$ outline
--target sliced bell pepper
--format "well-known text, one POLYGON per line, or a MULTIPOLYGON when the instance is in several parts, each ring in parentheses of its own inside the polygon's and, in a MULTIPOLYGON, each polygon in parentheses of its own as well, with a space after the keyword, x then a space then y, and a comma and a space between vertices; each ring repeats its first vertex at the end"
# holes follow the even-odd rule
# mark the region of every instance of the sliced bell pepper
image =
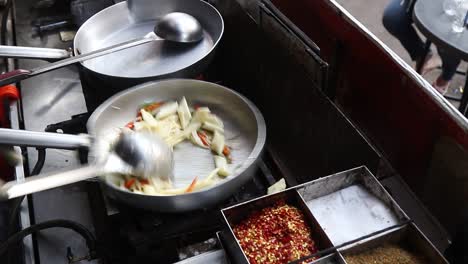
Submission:
POLYGON ((132 121, 128 123, 124 126, 130 129, 133 129, 134 127, 134 122, 132 121))
POLYGON ((164 102, 155 102, 144 106, 143 109, 148 112, 150 112, 150 113, 158 108, 164 104, 164 102))
POLYGON ((195 177, 192 182, 185 191, 185 193, 189 193, 193 191, 196 185, 198 178, 199 177, 195 177))
POLYGON ((209 144, 205 134, 201 132, 197 131, 197 133, 200 138, 202 142, 205 146, 209 146, 209 144))
POLYGON ((149 184, 149 180, 145 179, 141 179, 138 181, 142 184, 149 184))
POLYGON ((225 145, 222 152, 224 156, 228 157, 230 155, 231 151, 227 145, 225 145))
POLYGON ((133 185, 135 183, 135 179, 133 178, 129 178, 131 179, 126 180, 124 184, 124 186, 128 189, 130 189, 133 185))

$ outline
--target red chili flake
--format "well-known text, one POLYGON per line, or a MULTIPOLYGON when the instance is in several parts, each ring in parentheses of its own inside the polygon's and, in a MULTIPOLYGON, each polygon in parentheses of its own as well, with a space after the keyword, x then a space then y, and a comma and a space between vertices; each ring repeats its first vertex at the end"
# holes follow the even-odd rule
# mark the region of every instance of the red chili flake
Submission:
MULTIPOLYGON (((234 227, 233 231, 238 240, 250 263, 255 264, 260 263, 279 264, 286 263, 316 253, 317 251, 314 241, 311 236, 311 230, 307 225, 303 214, 299 209, 284 202, 279 202, 273 206, 265 208, 252 214, 239 224, 234 227)), ((308 260, 310 261, 316 258, 308 260)))

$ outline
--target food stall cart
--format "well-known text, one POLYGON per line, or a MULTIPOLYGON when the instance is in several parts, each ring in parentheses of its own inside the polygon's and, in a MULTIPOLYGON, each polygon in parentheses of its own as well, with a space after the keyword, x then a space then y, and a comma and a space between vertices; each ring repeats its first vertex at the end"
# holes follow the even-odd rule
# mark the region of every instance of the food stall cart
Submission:
MULTIPOLYGON (((464 186, 460 181, 464 175, 467 122, 465 118, 390 50, 334 1, 249 1, 213 1, 208 1, 216 7, 223 17, 225 24, 224 35, 212 62, 200 78, 226 86, 246 96, 257 106, 264 116, 267 128, 267 143, 252 179, 235 194, 215 207, 179 214, 155 213, 130 208, 106 199, 97 181, 88 181, 31 195, 18 207, 12 202, 12 212, 19 214, 15 232, 35 224, 63 219, 77 223, 92 234, 84 233, 87 241, 68 229, 51 228, 24 239, 20 246, 11 246, 8 251, 9 261, 24 259, 25 263, 73 263, 83 259, 106 263, 197 263, 221 263, 232 258, 222 239, 226 224, 220 211, 265 195, 269 186, 284 178, 287 186, 304 195, 303 189, 315 179, 357 168, 387 191, 401 225, 410 223, 419 229, 432 254, 444 259, 438 252, 444 252, 463 212, 464 186), (360 78, 363 70, 368 78, 360 78)), ((97 90, 96 83, 80 81, 78 69, 69 67, 20 82, 21 100, 10 107, 11 127, 16 128, 77 134, 84 132, 85 122, 89 116, 82 90, 97 90)), ((20 0, 14 2, 6 32, 10 45, 62 48, 70 47, 71 41, 64 41, 74 27, 47 32, 38 37, 31 34, 31 22, 52 11, 54 16, 67 14, 67 4, 45 9, 32 8, 31 1, 20 0)), ((16 179, 30 175, 35 164, 45 172, 72 168, 86 162, 86 153, 60 150, 37 150, 33 148, 14 148, 28 158, 23 166, 16 167, 16 179)), ((9 61, 9 69, 34 67, 48 62, 17 59, 9 61)), ((312 195, 306 202, 319 198, 312 195)), ((337 249, 328 244, 324 249, 337 249)))

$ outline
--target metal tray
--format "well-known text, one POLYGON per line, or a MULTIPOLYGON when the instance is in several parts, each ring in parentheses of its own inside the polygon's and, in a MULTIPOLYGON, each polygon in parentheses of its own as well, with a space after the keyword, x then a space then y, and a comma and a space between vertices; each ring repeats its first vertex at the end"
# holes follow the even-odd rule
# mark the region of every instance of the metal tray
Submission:
POLYGON ((335 174, 291 188, 279 193, 268 195, 221 210, 227 227, 223 232, 222 244, 227 252, 227 256, 234 263, 248 263, 247 259, 234 236, 231 227, 236 224, 252 212, 271 205, 282 198, 292 205, 297 206, 306 216, 321 254, 321 258, 311 263, 320 264, 331 263, 346 264, 343 254, 357 253, 388 241, 402 243, 408 245, 418 253, 425 256, 434 263, 448 263, 440 253, 412 222, 384 188, 365 166, 353 169, 335 174))
POLYGON ((310 263, 313 264, 343 264, 343 258, 339 252, 337 253, 331 254, 323 257, 319 259, 312 262, 310 263))
POLYGON ((304 184, 295 187, 332 242, 336 246, 408 221, 409 219, 407 216, 379 182, 370 172, 365 166, 353 169, 335 174, 304 184))
POLYGON ((288 204, 296 207, 300 209, 304 215, 313 235, 318 250, 324 250, 333 246, 330 240, 308 208, 307 207, 304 201, 295 189, 289 189, 282 192, 264 196, 221 210, 228 230, 223 233, 224 246, 227 251, 229 251, 228 255, 233 263, 249 263, 247 258, 244 253, 233 232, 232 227, 234 226, 251 214, 251 213, 273 205, 277 202, 283 200, 288 204))
POLYGON ((364 241, 359 242, 348 248, 341 250, 339 256, 343 258, 342 261, 346 264, 345 256, 352 254, 357 254, 384 244, 387 243, 395 243, 412 252, 424 257, 428 262, 426 263, 439 264, 446 264, 448 263, 442 255, 414 224, 409 224, 404 226, 383 234, 372 237, 364 241))

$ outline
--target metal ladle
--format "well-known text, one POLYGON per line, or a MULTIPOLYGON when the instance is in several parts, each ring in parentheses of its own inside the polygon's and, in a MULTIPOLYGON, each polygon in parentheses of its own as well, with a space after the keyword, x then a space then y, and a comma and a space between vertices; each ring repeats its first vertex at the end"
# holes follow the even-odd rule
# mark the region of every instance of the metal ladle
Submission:
MULTIPOLYGON (((160 138, 156 135, 148 132, 136 132, 134 133, 122 133, 112 147, 107 157, 103 157, 95 164, 87 166, 77 169, 59 173, 47 174, 28 177, 23 182, 13 181, 8 182, 0 187, 0 198, 5 199, 9 199, 53 188, 77 182, 95 177, 101 175, 113 173, 133 175, 138 177, 147 179, 152 177, 167 180, 172 180, 173 174, 173 154, 171 148, 160 138)), ((2 138, 0 143, 4 143, 12 145, 26 145, 23 143, 16 144, 10 140, 8 142, 2 138)))
POLYGON ((155 41, 168 41, 180 43, 192 43, 201 41, 203 38, 203 30, 197 19, 192 16, 185 13, 177 12, 173 12, 162 17, 156 24, 153 31, 145 35, 144 37, 135 39, 83 54, 79 55, 52 63, 30 70, 21 70, 19 75, 17 70, 12 72, 10 77, 9 73, 5 73, 6 78, 0 81, 0 86, 2 86, 20 81, 31 77, 76 63, 91 59, 147 43, 155 41))

